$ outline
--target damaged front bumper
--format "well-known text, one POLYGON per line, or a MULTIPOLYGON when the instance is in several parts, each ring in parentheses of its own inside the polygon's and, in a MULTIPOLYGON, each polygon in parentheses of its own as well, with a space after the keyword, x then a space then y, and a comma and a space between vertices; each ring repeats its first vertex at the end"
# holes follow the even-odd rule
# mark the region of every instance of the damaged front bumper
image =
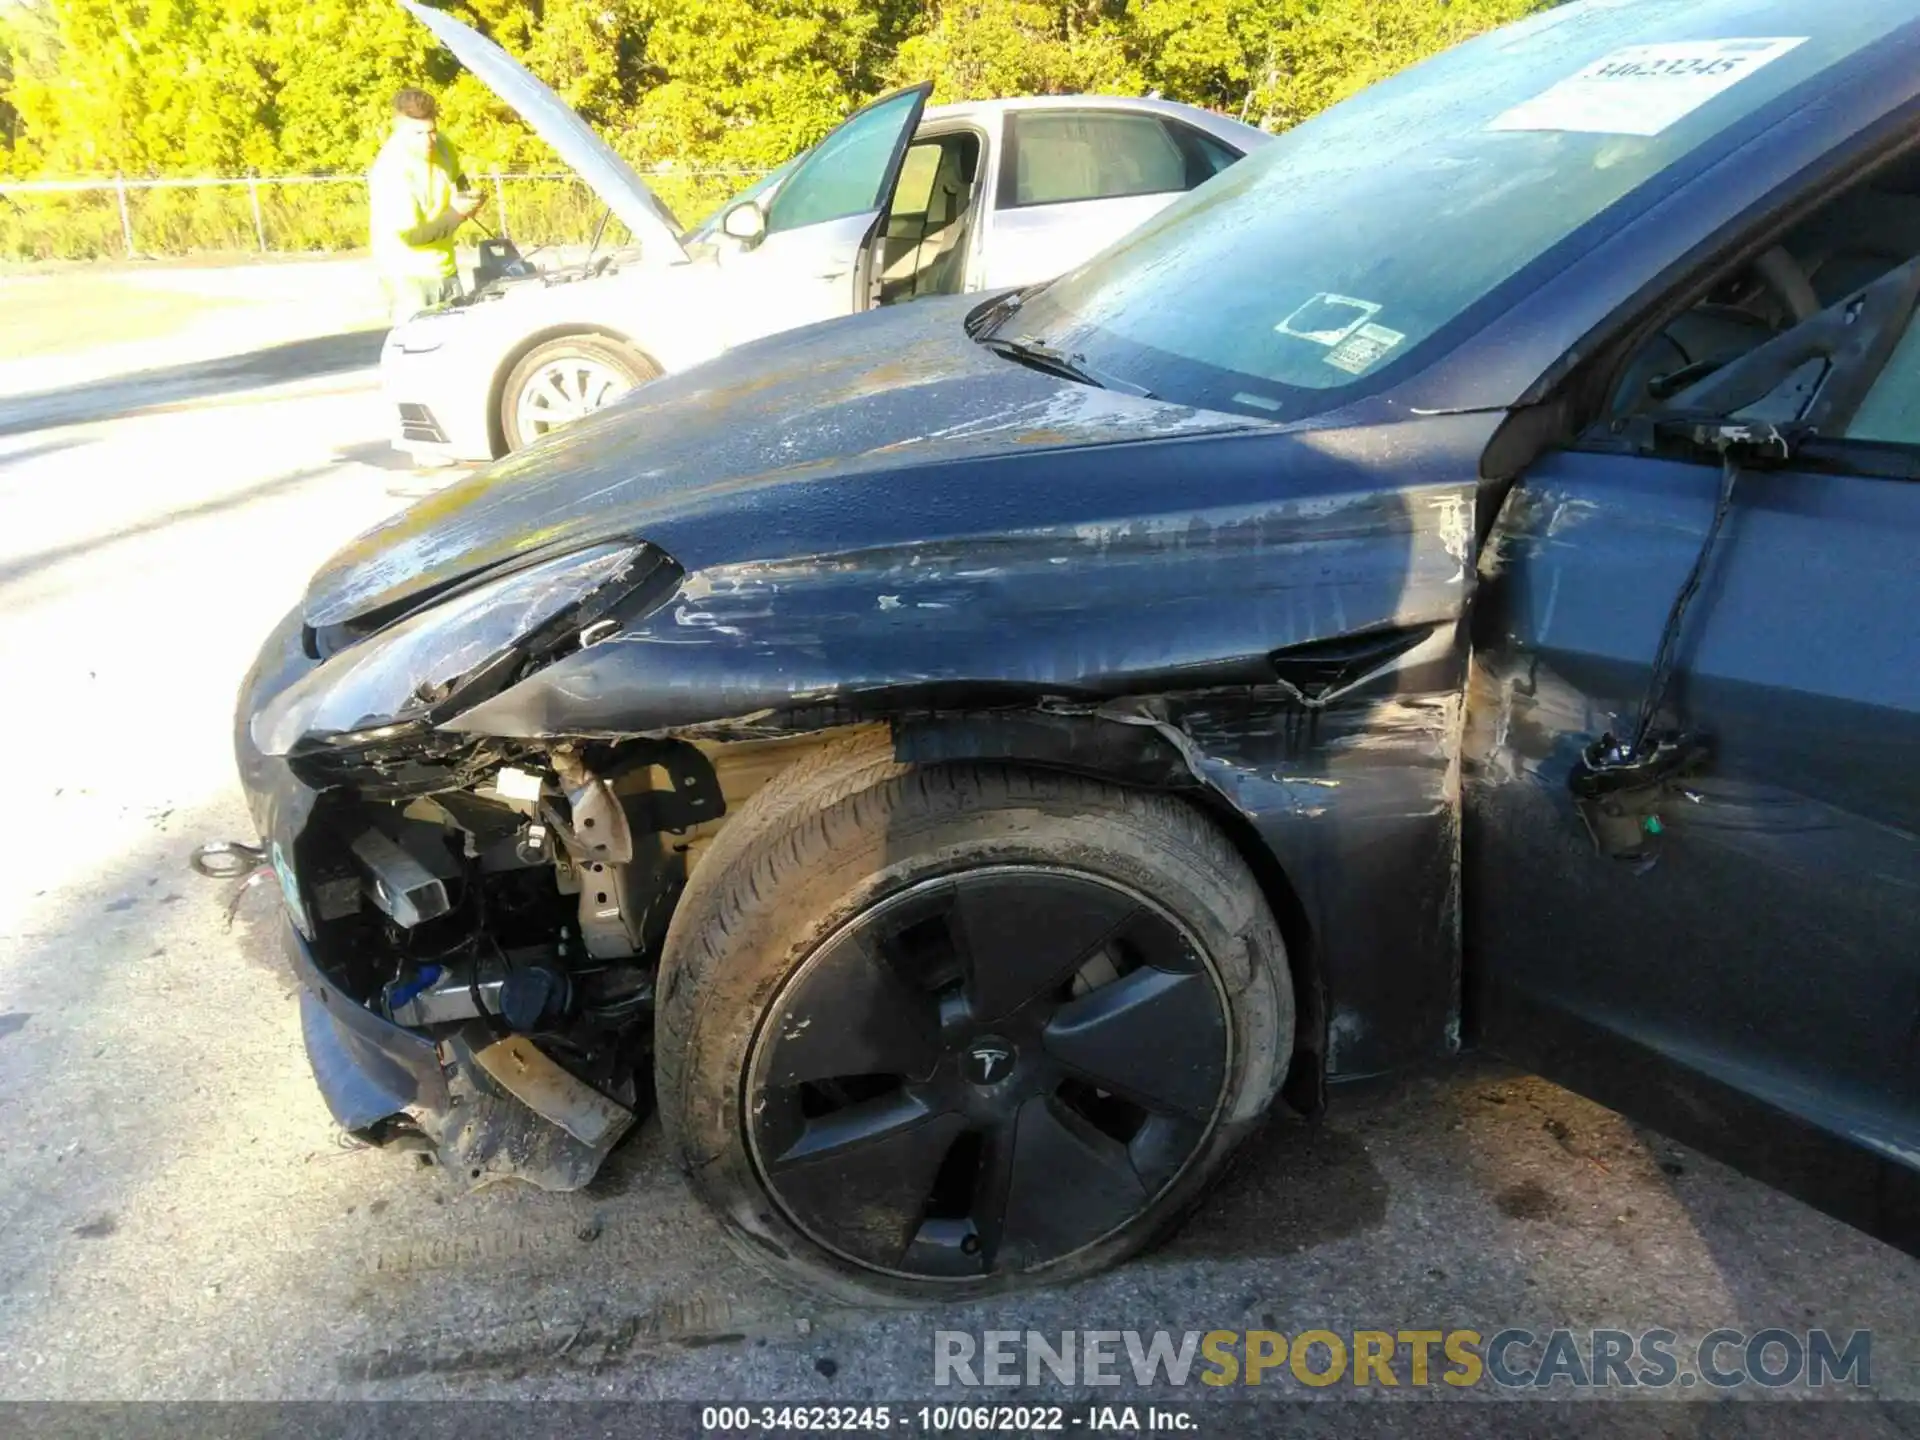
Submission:
POLYGON ((302 1032, 314 1075, 330 1112, 342 1129, 357 1136, 373 1136, 410 1110, 443 1113, 450 1108, 450 1096, 437 1045, 430 1038, 381 1018, 327 978, 315 962, 309 944, 288 924, 285 928, 286 949, 294 972, 303 987, 300 998, 302 1032))
POLYGON ((460 1033, 438 1042, 377 1015, 328 979, 315 963, 307 943, 289 926, 285 932, 291 963, 303 987, 300 999, 302 1032, 314 1078, 335 1121, 349 1134, 376 1144, 412 1143, 431 1148, 448 1172, 475 1184, 510 1177, 550 1190, 574 1190, 586 1184, 637 1119, 635 1109, 614 1102, 573 1078, 524 1037, 460 1033))
POLYGON ((467 1025, 439 1040, 388 1020, 349 994, 321 970, 307 941, 289 923, 283 931, 290 965, 301 984, 301 1029, 313 1075, 331 1115, 344 1132, 371 1143, 411 1145, 432 1150, 450 1173, 476 1184, 511 1177, 551 1190, 575 1190, 588 1182, 638 1117, 636 1107, 621 1104, 578 1080, 525 1036, 496 1034, 485 1025, 467 1025))
MULTIPOLYGON (((535 1015, 518 1034, 503 1015, 503 974, 565 963, 566 939, 559 940, 560 962, 538 944, 452 955, 443 934, 459 915, 440 917, 441 931, 402 927, 375 903, 379 874, 356 861, 350 840, 371 825, 395 829, 404 798, 370 799, 352 786, 315 788, 285 758, 263 754, 254 743, 247 717, 317 664, 304 651, 297 614, 274 632, 242 690, 234 743, 247 799, 285 900, 284 949, 300 988, 301 1027, 313 1074, 334 1121, 357 1139, 432 1151, 449 1173, 474 1184, 512 1177, 552 1190, 574 1190, 589 1181, 639 1116, 646 1067, 635 1063, 651 1032, 651 974, 631 964, 618 969, 617 1026, 608 1021, 608 964, 575 954, 591 971, 576 989, 594 1009, 561 1023, 555 1011, 535 1015), (442 975, 437 1008, 416 1003, 422 974, 442 975), (548 1052, 556 1048, 600 1083, 590 1084, 548 1052), (428 935, 437 936, 424 960, 409 954, 428 935), (610 1061, 595 1060, 593 1044, 614 1052, 610 1061)), ((476 860, 458 883, 506 882, 527 889, 551 888, 550 866, 514 867, 484 877, 476 860)))
POLYGON ((635 1107, 619 1103, 580 1081, 546 1055, 530 1037, 498 1034, 484 1024, 469 1024, 437 1039, 385 1018, 330 979, 317 962, 311 946, 289 922, 282 930, 289 962, 300 985, 301 1029, 312 1072, 330 1113, 344 1132, 369 1143, 409 1145, 433 1152, 450 1173, 475 1184, 511 1177, 551 1190, 573 1190, 586 1184, 639 1116, 635 1107))

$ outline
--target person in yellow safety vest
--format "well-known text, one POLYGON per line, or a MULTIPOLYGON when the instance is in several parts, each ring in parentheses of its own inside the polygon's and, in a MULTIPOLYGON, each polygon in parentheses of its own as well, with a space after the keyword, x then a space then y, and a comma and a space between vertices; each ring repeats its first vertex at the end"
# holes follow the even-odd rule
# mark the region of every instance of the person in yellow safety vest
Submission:
POLYGON ((392 131, 369 171, 371 248, 389 305, 391 323, 396 325, 420 311, 445 302, 459 295, 454 236, 460 226, 473 216, 483 197, 470 190, 454 145, 437 131, 437 107, 432 95, 407 87, 394 96, 392 131))

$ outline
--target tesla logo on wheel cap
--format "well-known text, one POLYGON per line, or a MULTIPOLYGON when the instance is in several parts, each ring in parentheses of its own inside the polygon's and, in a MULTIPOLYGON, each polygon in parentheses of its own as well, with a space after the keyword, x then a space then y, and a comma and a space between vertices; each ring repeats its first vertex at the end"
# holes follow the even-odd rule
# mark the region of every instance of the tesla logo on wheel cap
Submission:
POLYGON ((1012 1068, 1014 1052, 1009 1045, 998 1041, 984 1041, 975 1044, 965 1053, 964 1062, 966 1077, 976 1085, 989 1085, 1004 1079, 1012 1068))

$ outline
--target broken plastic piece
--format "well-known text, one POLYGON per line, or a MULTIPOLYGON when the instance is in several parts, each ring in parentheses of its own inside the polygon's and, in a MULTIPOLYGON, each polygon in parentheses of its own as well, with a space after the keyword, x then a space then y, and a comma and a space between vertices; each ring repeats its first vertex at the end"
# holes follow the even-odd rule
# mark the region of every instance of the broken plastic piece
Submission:
POLYGON ((512 803, 527 804, 538 804, 544 780, 537 773, 514 767, 503 767, 498 773, 495 780, 495 788, 502 800, 512 803))
POLYGON ((541 1118, 565 1131, 582 1145, 599 1149, 604 1153, 634 1123, 634 1112, 592 1089, 565 1070, 523 1036, 513 1036, 472 1053, 474 1060, 492 1081, 541 1118))

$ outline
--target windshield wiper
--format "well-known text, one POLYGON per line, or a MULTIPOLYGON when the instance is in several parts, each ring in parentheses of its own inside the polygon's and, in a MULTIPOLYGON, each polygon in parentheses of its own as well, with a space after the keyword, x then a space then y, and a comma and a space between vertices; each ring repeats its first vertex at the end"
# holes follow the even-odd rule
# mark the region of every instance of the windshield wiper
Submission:
POLYGON ((1030 337, 1006 338, 986 334, 976 341, 995 353, 1030 367, 1055 374, 1074 382, 1144 398, 1153 398, 1152 393, 1145 388, 1087 366, 1084 355, 1065 352, 1049 345, 1044 340, 1030 337))
POLYGON ((966 331, 970 339, 978 340, 984 335, 990 334, 1018 310, 1025 300, 1027 289, 1014 289, 1003 294, 969 318, 966 324, 966 331))

